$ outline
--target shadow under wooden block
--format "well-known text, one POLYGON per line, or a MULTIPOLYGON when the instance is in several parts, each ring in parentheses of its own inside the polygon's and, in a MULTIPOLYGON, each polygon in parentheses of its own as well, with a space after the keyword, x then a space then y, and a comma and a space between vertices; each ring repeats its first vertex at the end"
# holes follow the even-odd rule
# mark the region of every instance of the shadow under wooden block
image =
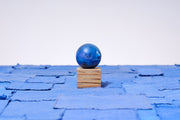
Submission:
POLYGON ((96 87, 101 87, 101 68, 99 67, 97 67, 93 69, 84 69, 79 67, 78 69, 77 67, 77 88, 81 88, 96 87))

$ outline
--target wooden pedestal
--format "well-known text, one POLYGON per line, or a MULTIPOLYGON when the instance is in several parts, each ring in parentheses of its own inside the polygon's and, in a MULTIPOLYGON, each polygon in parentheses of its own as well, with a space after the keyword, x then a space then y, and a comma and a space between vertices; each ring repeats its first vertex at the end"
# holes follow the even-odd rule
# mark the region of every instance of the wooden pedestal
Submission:
POLYGON ((84 69, 79 67, 78 69, 77 67, 77 88, 81 88, 96 87, 101 87, 101 68, 99 67, 92 69, 84 69))

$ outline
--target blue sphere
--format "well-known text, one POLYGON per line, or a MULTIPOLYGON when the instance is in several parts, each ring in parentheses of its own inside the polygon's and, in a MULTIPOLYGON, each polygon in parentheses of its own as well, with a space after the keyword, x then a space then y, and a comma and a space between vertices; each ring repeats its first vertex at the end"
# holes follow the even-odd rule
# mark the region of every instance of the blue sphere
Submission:
POLYGON ((83 68, 94 68, 100 63, 101 59, 101 53, 99 49, 95 45, 91 44, 87 43, 89 44, 85 44, 83 45, 77 50, 76 55, 76 59, 79 65, 83 68))

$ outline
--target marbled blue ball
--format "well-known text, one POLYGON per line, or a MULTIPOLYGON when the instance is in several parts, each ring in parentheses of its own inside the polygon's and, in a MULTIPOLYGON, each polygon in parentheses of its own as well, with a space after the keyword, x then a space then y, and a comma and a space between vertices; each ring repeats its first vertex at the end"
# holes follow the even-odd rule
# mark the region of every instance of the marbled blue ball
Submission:
POLYGON ((95 45, 91 44, 87 43, 89 44, 85 44, 83 45, 77 50, 76 55, 76 59, 79 65, 83 68, 88 68, 86 69, 90 68, 94 68, 100 63, 101 59, 101 53, 99 49, 95 45))

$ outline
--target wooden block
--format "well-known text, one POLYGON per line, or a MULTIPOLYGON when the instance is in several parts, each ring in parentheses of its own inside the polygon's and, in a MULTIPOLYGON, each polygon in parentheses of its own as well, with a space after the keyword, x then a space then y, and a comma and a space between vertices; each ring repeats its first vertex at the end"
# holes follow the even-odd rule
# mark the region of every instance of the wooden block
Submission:
POLYGON ((84 69, 79 67, 78 69, 77 67, 77 88, 81 88, 96 87, 101 87, 101 68, 99 67, 92 69, 84 69))

